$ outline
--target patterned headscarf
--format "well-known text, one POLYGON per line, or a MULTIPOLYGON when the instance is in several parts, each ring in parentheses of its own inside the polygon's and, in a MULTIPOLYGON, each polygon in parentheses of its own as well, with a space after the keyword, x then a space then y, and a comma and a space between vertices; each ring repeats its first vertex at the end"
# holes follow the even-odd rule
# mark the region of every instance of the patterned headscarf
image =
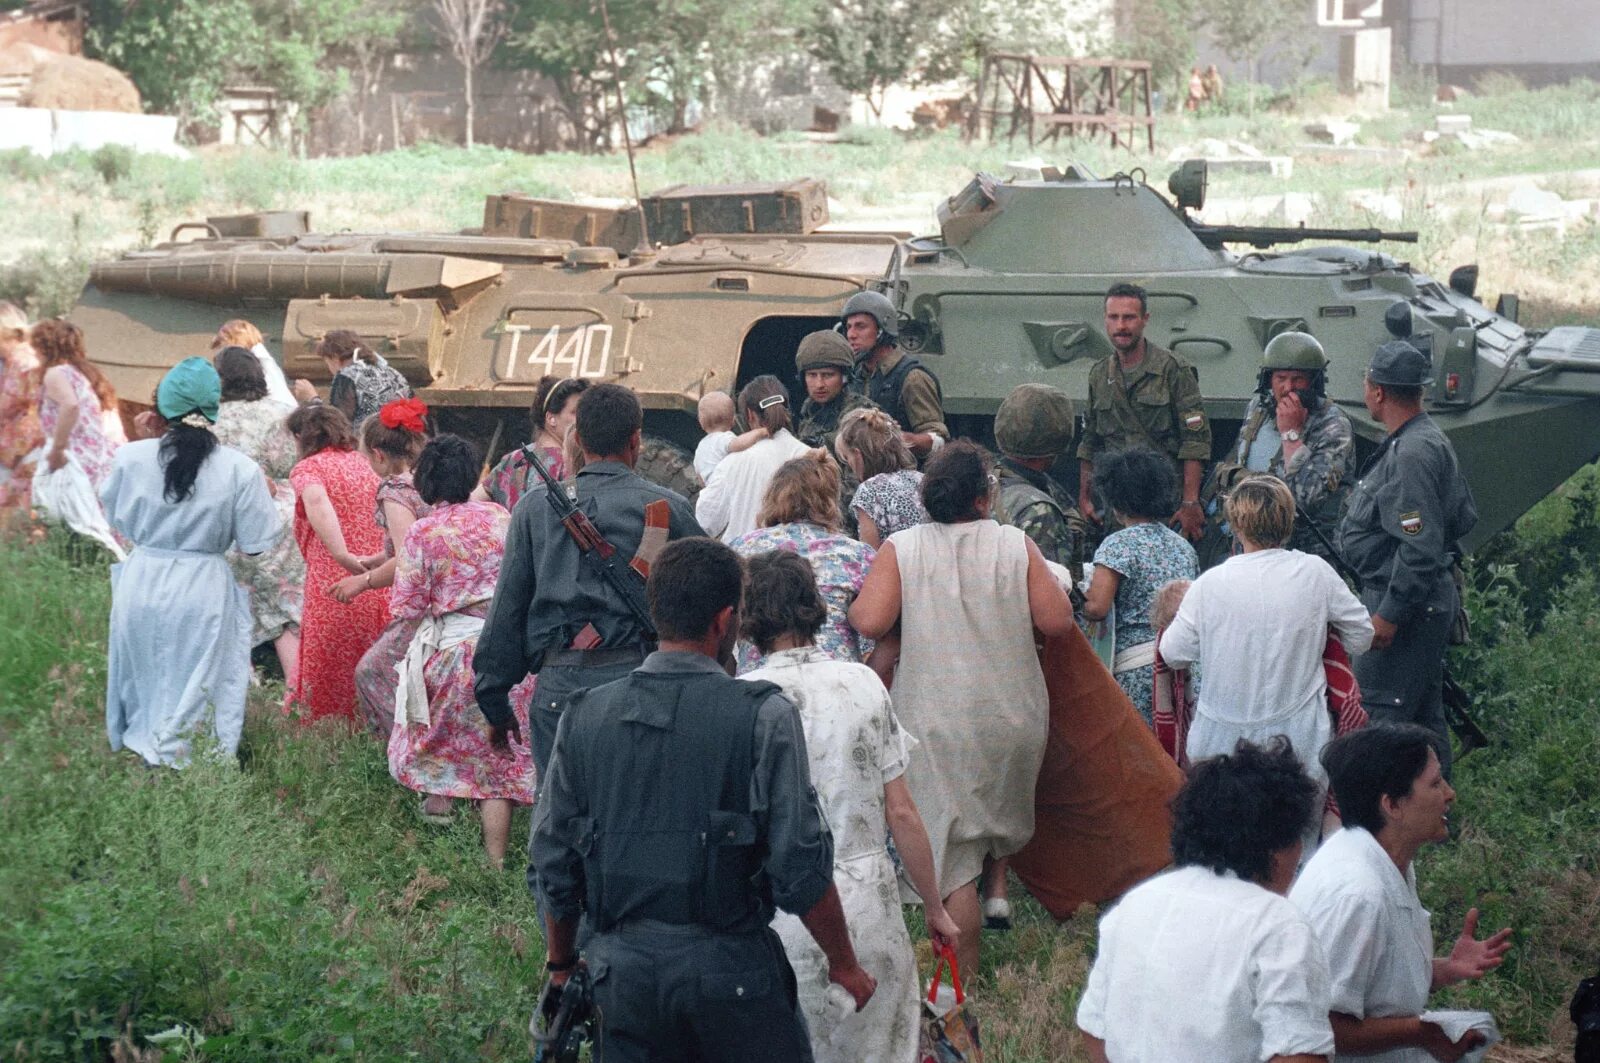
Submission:
POLYGON ((190 357, 177 364, 163 377, 157 390, 156 401, 158 413, 169 422, 178 422, 194 427, 208 427, 217 421, 221 396, 221 384, 219 375, 209 361, 198 357, 190 357))

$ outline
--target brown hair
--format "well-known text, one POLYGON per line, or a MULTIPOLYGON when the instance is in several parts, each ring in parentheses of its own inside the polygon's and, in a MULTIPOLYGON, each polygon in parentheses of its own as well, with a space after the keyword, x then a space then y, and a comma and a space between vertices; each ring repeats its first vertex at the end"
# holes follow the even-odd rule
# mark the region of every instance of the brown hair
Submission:
POLYGON ((545 418, 551 414, 559 414, 569 402, 578 397, 590 387, 590 381, 586 379, 545 375, 539 380, 530 412, 534 436, 545 428, 545 418))
POLYGON ((233 319, 224 323, 218 330, 209 347, 213 351, 232 346, 248 349, 263 343, 263 335, 253 323, 243 319, 233 319))
POLYGON ((9 301, 0 300, 0 346, 7 347, 26 340, 28 332, 28 322, 25 314, 17 305, 9 301))
POLYGON ((772 435, 791 426, 788 391, 776 376, 762 375, 750 380, 739 393, 738 402, 746 424, 753 428, 758 426, 766 428, 772 435))
POLYGON ((389 428, 383 422, 381 413, 376 413, 367 417, 362 423, 360 429, 360 444, 366 451, 379 451, 391 457, 403 459, 408 466, 414 465, 421 452, 429 441, 427 434, 413 432, 404 427, 389 428))
POLYGON ((99 400, 104 411, 116 410, 116 394, 110 383, 98 369, 88 361, 82 332, 79 327, 61 318, 50 318, 35 324, 30 332, 30 341, 40 359, 40 378, 50 368, 57 365, 69 365, 81 372, 89 381, 99 400))
POLYGON ((823 449, 815 449, 806 454, 785 462, 773 475, 765 491, 757 520, 758 526, 765 527, 798 522, 816 523, 831 531, 837 531, 843 526, 840 505, 840 471, 836 462, 823 449))
POLYGON ((1265 474, 1246 477, 1229 492, 1225 504, 1225 515, 1235 534, 1255 546, 1267 549, 1281 547, 1289 541, 1293 531, 1295 516, 1295 500, 1286 483, 1277 477, 1265 474))
POLYGON ((355 450, 356 440, 348 417, 336 407, 319 402, 300 406, 287 418, 287 429, 295 436, 301 457, 308 457, 327 449, 355 450))
POLYGON ((264 372, 255 354, 242 346, 232 345, 221 349, 213 358, 213 364, 218 373, 221 383, 221 401, 255 401, 266 397, 268 393, 264 372))
POLYGON ((862 458, 862 480, 869 479, 876 475, 916 467, 916 461, 904 440, 899 424, 884 411, 874 408, 857 408, 846 413, 840 420, 835 445, 843 457, 842 447, 857 452, 862 458))
POLYGON ((356 332, 346 329, 337 329, 327 332, 317 345, 316 354, 324 358, 335 358, 342 362, 349 362, 366 347, 356 332))
POLYGON ((968 440, 957 440, 941 448, 927 461, 921 486, 921 494, 924 508, 933 520, 943 525, 974 519, 978 516, 977 503, 990 492, 992 457, 986 449, 968 440))
POLYGON ((814 570, 809 562, 795 553, 781 549, 752 556, 745 560, 746 584, 741 620, 742 634, 763 653, 770 652, 773 644, 781 637, 792 634, 813 639, 826 621, 828 614, 817 588, 814 570))

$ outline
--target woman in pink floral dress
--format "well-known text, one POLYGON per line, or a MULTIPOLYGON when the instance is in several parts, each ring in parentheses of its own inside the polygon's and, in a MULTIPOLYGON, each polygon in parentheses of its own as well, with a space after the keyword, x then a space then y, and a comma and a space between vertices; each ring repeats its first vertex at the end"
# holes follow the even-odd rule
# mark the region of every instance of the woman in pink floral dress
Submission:
POLYGON ((97 492, 110 473, 115 450, 127 441, 118 416, 115 393, 106 378, 88 361, 81 329, 62 319, 48 319, 33 326, 30 339, 43 367, 40 419, 46 450, 39 471, 60 469, 66 462, 68 454, 77 459, 97 492))
MULTIPOLYGON (((578 400, 591 382, 582 378, 562 378, 547 374, 540 381, 529 413, 534 427, 532 443, 555 478, 559 480, 577 471, 566 467, 563 444, 569 431, 575 423, 578 400)), ((496 502, 508 510, 514 509, 521 496, 533 485, 541 482, 519 446, 506 453, 487 475, 474 494, 475 499, 496 502)))
MULTIPOLYGON (((388 749, 391 773, 402 784, 421 793, 477 801, 482 819, 485 850, 495 868, 503 866, 513 803, 532 804, 536 781, 529 748, 512 740, 502 749, 492 747, 490 728, 474 696, 473 654, 499 573, 510 516, 496 503, 471 500, 480 459, 474 446, 458 436, 443 435, 428 443, 413 470, 417 489, 434 511, 413 523, 402 548, 389 606, 394 616, 418 619, 419 628, 403 662, 394 725, 388 749)), ((529 734, 527 713, 532 694, 531 677, 516 688, 511 699, 522 734, 529 734)))

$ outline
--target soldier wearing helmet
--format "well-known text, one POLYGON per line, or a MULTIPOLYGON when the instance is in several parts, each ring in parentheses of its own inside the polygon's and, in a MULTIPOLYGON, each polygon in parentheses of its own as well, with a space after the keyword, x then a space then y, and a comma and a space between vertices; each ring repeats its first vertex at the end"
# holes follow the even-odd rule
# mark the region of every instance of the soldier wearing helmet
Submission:
POLYGON ((888 413, 900 424, 908 447, 922 457, 948 442, 951 434, 945 422, 939 380, 920 362, 897 348, 898 314, 890 300, 879 292, 863 291, 849 298, 841 312, 841 329, 855 357, 862 389, 871 402, 888 413))
MULTIPOLYGON (((1325 377, 1328 359, 1319 341, 1307 332, 1291 331, 1276 335, 1265 347, 1256 395, 1248 408, 1235 442, 1215 471, 1215 484, 1224 491, 1247 472, 1268 472, 1289 485, 1299 511, 1312 520, 1331 541, 1344 500, 1355 479, 1355 455, 1352 426, 1346 413, 1326 397, 1325 377)), ((1301 517, 1289 546, 1324 556, 1328 549, 1301 517)), ((1220 507, 1212 497, 1213 517, 1220 519, 1220 507)), ((1209 552, 1206 561, 1221 560, 1209 552)))
POLYGON ((841 417, 850 410, 873 405, 866 397, 847 386, 856 363, 854 354, 845 338, 833 330, 821 330, 805 336, 799 345, 796 357, 796 368, 808 395, 801 407, 795 435, 809 446, 826 448, 831 453, 841 417))
POLYGON ((1460 605, 1454 570, 1462 553, 1460 541, 1477 523, 1475 503, 1449 440, 1422 408, 1423 389, 1431 382, 1431 359, 1404 339, 1382 344, 1374 353, 1364 379, 1364 401, 1369 413, 1388 433, 1352 490, 1338 533, 1337 546, 1360 579, 1360 599, 1370 612, 1375 635, 1370 650, 1355 659, 1354 668, 1366 709, 1374 722, 1417 723, 1434 731, 1440 762, 1448 774, 1452 755, 1442 701, 1443 657, 1460 605))
POLYGON ((1030 382, 1016 387, 1000 405, 994 424, 995 441, 1001 456, 997 469, 999 481, 997 502, 992 515, 998 522, 1018 527, 1038 546, 1045 559, 1066 567, 1072 573, 1074 585, 1079 581, 1088 528, 1070 492, 1049 474, 1050 467, 1070 450, 1075 432, 1075 412, 1070 396, 1055 386, 1030 382))

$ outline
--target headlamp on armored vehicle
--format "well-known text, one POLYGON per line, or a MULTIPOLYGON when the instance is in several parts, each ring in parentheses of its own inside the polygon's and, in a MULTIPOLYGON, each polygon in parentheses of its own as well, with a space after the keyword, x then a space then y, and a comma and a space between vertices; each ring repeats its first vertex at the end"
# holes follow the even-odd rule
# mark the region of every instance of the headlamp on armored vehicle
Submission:
POLYGON ((1203 210, 1208 180, 1208 168, 1205 159, 1191 159, 1183 162, 1169 177, 1168 188, 1181 209, 1203 210))

